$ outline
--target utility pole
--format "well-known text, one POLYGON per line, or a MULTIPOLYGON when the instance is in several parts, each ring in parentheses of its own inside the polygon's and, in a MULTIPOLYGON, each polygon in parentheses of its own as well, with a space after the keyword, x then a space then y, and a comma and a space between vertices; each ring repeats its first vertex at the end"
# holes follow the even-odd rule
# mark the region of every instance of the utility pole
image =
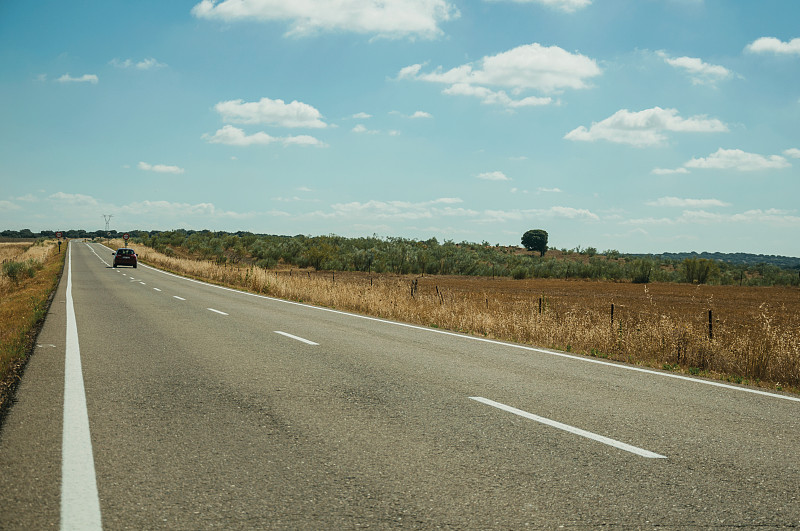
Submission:
POLYGON ((110 238, 110 219, 114 216, 111 214, 103 214, 103 215, 105 222, 105 228, 106 236, 110 238))

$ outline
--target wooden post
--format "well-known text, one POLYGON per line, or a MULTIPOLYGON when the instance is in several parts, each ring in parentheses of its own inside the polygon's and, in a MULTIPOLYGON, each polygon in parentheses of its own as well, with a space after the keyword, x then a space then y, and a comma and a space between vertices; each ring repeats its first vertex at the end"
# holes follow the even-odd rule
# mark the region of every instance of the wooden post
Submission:
POLYGON ((542 297, 540 297, 538 302, 539 310, 539 314, 543 313, 542 312, 542 297))
POLYGON ((713 310, 709 309, 708 314, 708 335, 709 341, 713 341, 713 328, 712 311, 713 310))
POLYGON ((612 303, 611 306, 611 325, 613 329, 614 317, 614 303, 612 303))

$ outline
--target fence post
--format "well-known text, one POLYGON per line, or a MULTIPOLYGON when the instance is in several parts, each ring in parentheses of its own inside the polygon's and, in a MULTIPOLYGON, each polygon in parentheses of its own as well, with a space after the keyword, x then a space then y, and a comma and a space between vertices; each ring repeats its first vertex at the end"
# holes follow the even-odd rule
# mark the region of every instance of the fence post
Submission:
POLYGON ((708 311, 708 335, 709 341, 713 341, 713 328, 712 311, 710 308, 708 311))
POLYGON ((614 303, 612 303, 611 306, 611 325, 613 329, 614 319, 614 303))

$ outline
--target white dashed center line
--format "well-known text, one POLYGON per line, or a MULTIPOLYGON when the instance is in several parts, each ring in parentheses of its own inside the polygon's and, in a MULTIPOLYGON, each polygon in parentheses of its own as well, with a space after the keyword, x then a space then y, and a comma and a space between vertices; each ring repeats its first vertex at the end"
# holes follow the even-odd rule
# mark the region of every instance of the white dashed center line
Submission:
POLYGON ((311 345, 318 345, 320 344, 314 342, 285 332, 279 331, 275 331, 276 334, 279 334, 292 339, 311 345))
POLYGON ((605 444, 647 458, 667 458, 665 456, 646 450, 600 435, 526 412, 510 406, 481 397, 470 397, 471 399, 485 404, 514 414, 561 430, 605 444))
POLYGON ((162 291, 158 288, 153 288, 153 290, 160 292, 162 291))
POLYGON ((184 301, 187 299, 177 296, 174 295, 173 298, 183 301, 184 301))
POLYGON ((211 308, 207 308, 207 310, 218 314, 227 316, 228 314, 224 312, 211 308))

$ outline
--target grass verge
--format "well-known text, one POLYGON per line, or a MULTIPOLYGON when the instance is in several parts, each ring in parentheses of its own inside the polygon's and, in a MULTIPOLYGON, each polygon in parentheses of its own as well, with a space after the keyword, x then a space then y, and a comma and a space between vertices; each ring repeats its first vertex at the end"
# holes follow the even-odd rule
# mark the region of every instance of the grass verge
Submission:
POLYGON ((57 243, 51 241, 25 245, 9 244, 17 247, 15 251, 0 248, 0 255, 4 256, 3 268, 0 274, 0 424, 13 398, 14 393, 21 378, 25 365, 33 351, 36 338, 48 310, 63 270, 66 252, 58 253, 57 243))

